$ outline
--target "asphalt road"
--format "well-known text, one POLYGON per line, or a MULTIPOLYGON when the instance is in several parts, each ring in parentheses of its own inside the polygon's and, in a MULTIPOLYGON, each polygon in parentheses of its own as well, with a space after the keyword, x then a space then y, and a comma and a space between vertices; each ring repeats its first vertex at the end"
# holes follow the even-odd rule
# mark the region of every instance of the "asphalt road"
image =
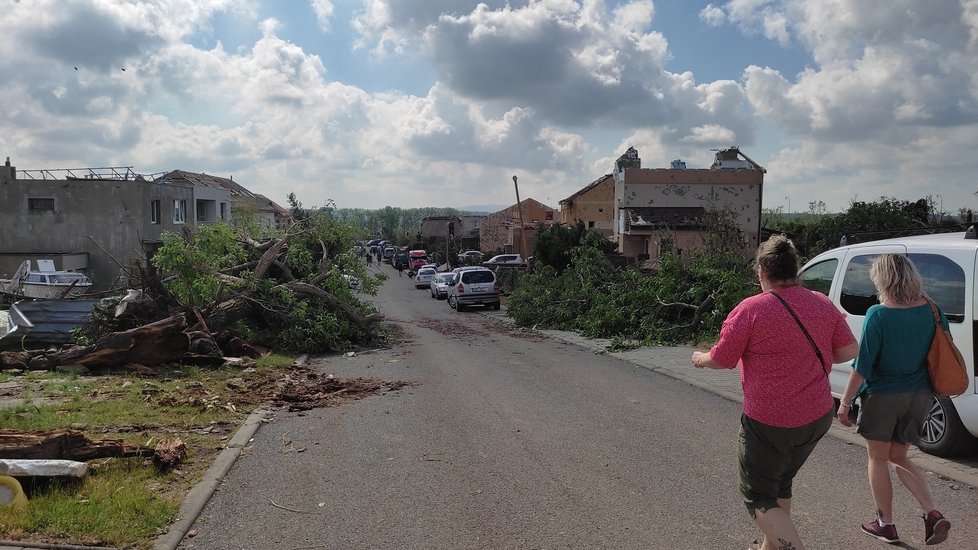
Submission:
MULTIPOLYGON (((492 321, 476 310, 457 313, 386 266, 392 276, 374 300, 405 339, 398 347, 356 355, 314 358, 311 365, 340 377, 368 377, 413 383, 399 391, 299 414, 280 413, 263 425, 199 517, 182 549, 305 549, 326 548, 429 549, 502 548, 744 549, 760 535, 739 500, 734 457, 740 404, 625 361, 492 321)), ((859 533, 859 524, 872 518, 874 508, 865 478, 865 449, 826 437, 796 480, 794 515, 809 548, 880 548, 886 545, 859 533)), ((954 526, 945 548, 978 548, 978 490, 929 474, 936 502, 954 526)), ((895 518, 906 548, 923 548, 923 526, 914 501, 898 486, 895 518)))

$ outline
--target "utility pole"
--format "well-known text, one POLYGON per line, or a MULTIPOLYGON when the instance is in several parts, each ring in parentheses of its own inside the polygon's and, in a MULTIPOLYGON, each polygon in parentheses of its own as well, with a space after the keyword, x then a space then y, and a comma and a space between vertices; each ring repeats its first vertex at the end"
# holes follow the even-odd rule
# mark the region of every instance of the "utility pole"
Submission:
POLYGON ((529 255, 527 249, 527 245, 525 233, 525 225, 523 215, 523 211, 519 196, 517 176, 513 175, 512 179, 513 179, 516 192, 517 207, 519 215, 521 242, 521 254, 523 258, 525 262, 529 255))
POLYGON ((449 246, 450 240, 454 232, 453 222, 449 221, 446 226, 445 261, 450 269, 453 264, 450 257, 449 246))

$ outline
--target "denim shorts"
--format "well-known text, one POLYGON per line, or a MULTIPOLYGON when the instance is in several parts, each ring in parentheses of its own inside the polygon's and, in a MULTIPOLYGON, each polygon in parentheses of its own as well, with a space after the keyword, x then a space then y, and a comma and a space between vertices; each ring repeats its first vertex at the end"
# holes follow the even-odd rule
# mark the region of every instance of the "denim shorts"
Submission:
POLYGON ((835 412, 831 408, 824 416, 808 424, 793 428, 776 427, 761 423, 742 414, 738 450, 740 490, 749 513, 755 518, 757 511, 765 512, 778 506, 777 499, 791 499, 793 479, 820 440, 831 427, 835 412))
POLYGON ((906 444, 918 444, 921 425, 929 410, 933 399, 933 391, 928 388, 912 392, 898 393, 870 393, 862 395, 857 432, 868 440, 906 444))

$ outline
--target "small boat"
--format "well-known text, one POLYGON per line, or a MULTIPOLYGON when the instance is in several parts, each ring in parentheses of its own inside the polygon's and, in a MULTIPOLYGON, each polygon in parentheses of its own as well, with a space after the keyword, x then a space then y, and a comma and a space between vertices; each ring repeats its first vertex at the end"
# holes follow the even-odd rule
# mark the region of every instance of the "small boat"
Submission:
POLYGON ((70 298, 80 296, 93 284, 83 273, 68 271, 59 271, 55 269, 53 260, 41 259, 37 261, 38 269, 33 271, 29 260, 25 260, 10 279, 0 279, 0 293, 6 294, 17 297, 36 298, 70 298))

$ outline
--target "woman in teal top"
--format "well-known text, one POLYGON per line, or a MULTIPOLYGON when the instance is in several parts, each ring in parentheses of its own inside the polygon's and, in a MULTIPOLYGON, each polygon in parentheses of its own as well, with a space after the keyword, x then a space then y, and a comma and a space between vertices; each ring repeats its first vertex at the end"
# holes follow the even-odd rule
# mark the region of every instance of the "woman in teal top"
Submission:
MULTIPOLYGON (((920 428, 934 398, 927 368, 927 356, 936 327, 928 298, 923 294, 921 278, 915 266, 906 256, 898 254, 881 254, 872 264, 870 272, 880 303, 869 308, 865 317, 859 352, 841 399, 838 416, 842 425, 851 426, 848 416, 849 403, 859 390, 862 396, 857 432, 866 439, 868 454, 868 474, 871 491, 877 510, 875 519, 862 525, 862 531, 870 536, 892 544, 900 541, 893 519, 893 495, 889 466, 893 466, 901 482, 917 500, 924 514, 926 544, 936 544, 946 540, 951 524, 934 506, 926 480, 907 456, 910 444, 919 442, 920 428)), ((942 312, 941 321, 946 328, 947 321, 942 312)))
MULTIPOLYGON (((859 354, 854 363, 854 370, 865 379, 866 391, 873 393, 895 393, 910 392, 931 388, 926 365, 927 354, 935 331, 934 316, 927 301, 917 307, 894 307, 880 304, 870 307, 865 316, 859 354)), ((942 322, 947 328, 947 321, 942 312, 942 322)))

